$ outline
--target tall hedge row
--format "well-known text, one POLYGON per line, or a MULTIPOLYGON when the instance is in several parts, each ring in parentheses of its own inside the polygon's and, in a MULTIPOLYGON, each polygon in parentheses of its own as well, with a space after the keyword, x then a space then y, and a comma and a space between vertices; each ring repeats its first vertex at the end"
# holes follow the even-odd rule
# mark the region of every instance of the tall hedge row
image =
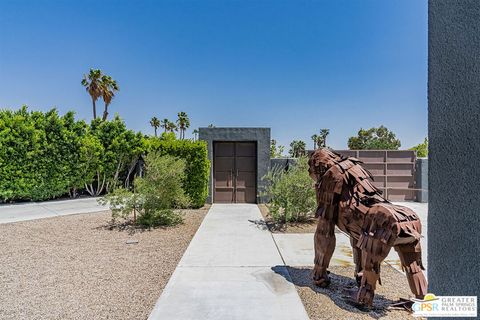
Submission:
POLYGON ((157 151, 161 154, 170 155, 186 160, 186 177, 183 183, 184 189, 192 202, 192 206, 197 208, 203 206, 208 195, 208 183, 210 171, 210 161, 208 160, 207 145, 205 141, 179 140, 172 138, 172 134, 165 134, 160 138, 153 138, 149 140, 147 149, 157 151))
POLYGON ((163 154, 167 154, 184 159, 187 164, 184 186, 185 191, 190 197, 194 207, 202 207, 206 199, 210 164, 207 155, 207 148, 204 142, 185 140, 177 140, 171 135, 165 135, 160 138, 149 138, 126 128, 125 123, 117 116, 110 121, 94 120, 89 124, 74 119, 74 112, 69 112, 62 116, 54 109, 47 112, 29 111, 25 106, 16 111, 0 110, 0 202, 23 200, 42 200, 51 199, 66 195, 74 196, 80 193, 99 195, 121 186, 128 187, 134 173, 139 158, 150 150, 158 150, 163 154))
POLYGON ((42 200, 61 196, 77 186, 81 177, 77 169, 79 163, 81 142, 87 131, 87 124, 82 121, 75 121, 72 111, 60 117, 55 109, 45 113, 41 112, 28 112, 26 106, 17 111, 0 110, 0 201, 15 200, 42 200))

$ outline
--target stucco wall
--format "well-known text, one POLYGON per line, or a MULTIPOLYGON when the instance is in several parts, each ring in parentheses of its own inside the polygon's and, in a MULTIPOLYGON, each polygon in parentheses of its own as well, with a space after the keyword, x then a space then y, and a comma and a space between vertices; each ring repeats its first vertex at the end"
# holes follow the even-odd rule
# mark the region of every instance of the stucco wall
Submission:
POLYGON ((415 189, 422 189, 417 191, 416 201, 419 202, 424 203, 428 202, 428 158, 419 158, 416 160, 415 181, 415 189))
POLYGON ((462 1, 429 0, 429 7, 428 112, 429 118, 429 181, 428 250, 430 291, 439 295, 478 295, 480 288, 479 268, 480 264, 480 196, 480 5, 480 0, 462 1))
POLYGON ((211 168, 209 186, 209 194, 207 199, 207 203, 212 203, 213 177, 213 142, 218 141, 257 141, 257 203, 262 203, 264 199, 258 194, 262 189, 264 185, 262 178, 268 171, 270 167, 270 128, 199 128, 199 139, 208 142, 208 152, 209 158, 212 164, 211 168))

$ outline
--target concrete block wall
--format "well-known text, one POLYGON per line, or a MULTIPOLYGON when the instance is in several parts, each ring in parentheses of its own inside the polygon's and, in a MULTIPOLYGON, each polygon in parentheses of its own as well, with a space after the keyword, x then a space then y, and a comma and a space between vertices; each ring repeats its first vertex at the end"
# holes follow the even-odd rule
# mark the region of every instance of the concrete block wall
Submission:
POLYGON ((208 128, 203 127, 199 129, 199 139, 207 142, 208 154, 211 164, 211 168, 209 186, 209 193, 207 199, 207 203, 213 203, 213 197, 213 143, 217 141, 253 141, 257 142, 257 203, 262 203, 266 200, 258 194, 264 189, 264 182, 262 178, 268 171, 270 168, 270 145, 271 137, 270 128, 237 127, 228 127, 224 128, 220 127, 208 128))

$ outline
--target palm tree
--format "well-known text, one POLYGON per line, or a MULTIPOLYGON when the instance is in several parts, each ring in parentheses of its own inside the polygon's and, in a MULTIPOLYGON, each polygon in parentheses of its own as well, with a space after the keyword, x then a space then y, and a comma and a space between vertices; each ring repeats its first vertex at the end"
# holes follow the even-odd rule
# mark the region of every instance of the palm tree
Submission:
POLYGON ((313 150, 315 150, 317 148, 317 144, 319 137, 317 134, 315 134, 311 136, 312 141, 313 139, 314 146, 313 150))
POLYGON ((168 131, 173 133, 173 132, 178 130, 178 128, 176 124, 172 122, 168 121, 167 129, 168 131))
POLYGON ((98 98, 102 96, 102 74, 101 70, 97 69, 90 69, 89 74, 84 76, 84 77, 80 83, 84 86, 91 97, 93 106, 93 118, 96 119, 96 102, 98 98))
POLYGON ((103 75, 101 78, 101 85, 102 95, 105 105, 102 120, 104 121, 107 119, 108 115, 108 107, 112 100, 115 95, 115 92, 120 90, 119 89, 117 82, 111 77, 107 75, 103 75))
POLYGON ((164 128, 164 132, 166 133, 168 129, 170 121, 167 118, 163 119, 160 123, 160 127, 164 128))
POLYGON ((199 131, 200 130, 197 129, 193 130, 194 137, 194 141, 198 140, 197 139, 197 136, 199 132, 199 131))
POLYGON ((185 130, 190 127, 190 123, 188 115, 184 112, 179 112, 178 115, 177 123, 178 127, 180 130, 180 139, 184 139, 185 135, 185 130))
POLYGON ((318 143, 317 143, 319 147, 325 147, 327 146, 326 143, 327 136, 329 135, 329 129, 321 129, 320 132, 319 139, 318 143))
POLYGON ((306 145, 304 141, 295 140, 291 142, 290 146, 291 148, 289 152, 291 156, 296 158, 302 156, 304 156, 306 153, 306 145))
POLYGON ((157 136, 157 129, 160 125, 160 120, 156 117, 152 117, 150 121, 150 124, 153 128, 154 126, 155 136, 156 138, 157 136))

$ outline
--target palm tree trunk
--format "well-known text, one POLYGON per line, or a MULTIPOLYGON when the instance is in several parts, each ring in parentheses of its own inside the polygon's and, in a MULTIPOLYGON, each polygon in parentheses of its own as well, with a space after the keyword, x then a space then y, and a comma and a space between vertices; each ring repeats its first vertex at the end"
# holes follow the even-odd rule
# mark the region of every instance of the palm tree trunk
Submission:
POLYGON ((154 127, 155 135, 156 138, 157 136, 157 127, 154 127))
POLYGON ((105 106, 102 119, 104 121, 107 119, 108 115, 108 104, 105 104, 105 106))
POLYGON ((96 119, 96 103, 94 99, 92 97, 93 109, 93 118, 96 119))
POLYGON ((103 115, 102 119, 103 121, 107 120, 108 114, 107 107, 108 109, 107 105, 105 105, 105 109, 103 109, 103 115))

